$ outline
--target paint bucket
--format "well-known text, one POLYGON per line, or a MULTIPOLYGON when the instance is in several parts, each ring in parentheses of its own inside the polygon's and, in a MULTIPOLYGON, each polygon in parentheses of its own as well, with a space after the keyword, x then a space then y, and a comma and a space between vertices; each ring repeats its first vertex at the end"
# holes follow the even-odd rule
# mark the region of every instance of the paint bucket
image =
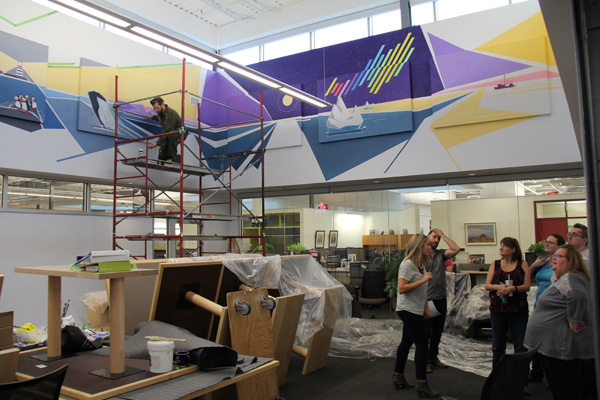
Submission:
POLYGON ((149 354, 149 370, 153 373, 163 373, 172 371, 173 365, 173 356, 174 342, 170 341, 150 341, 147 343, 147 347, 149 354))

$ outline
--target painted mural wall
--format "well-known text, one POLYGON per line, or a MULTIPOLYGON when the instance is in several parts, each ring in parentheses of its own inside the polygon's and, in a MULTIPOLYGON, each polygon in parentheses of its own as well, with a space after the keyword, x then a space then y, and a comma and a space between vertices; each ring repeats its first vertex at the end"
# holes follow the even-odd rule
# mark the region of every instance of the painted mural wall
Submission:
MULTIPOLYGON (((192 66, 185 68, 185 95, 182 99, 183 70, 176 58, 125 39, 114 34, 55 13, 28 1, 14 2, 0 12, 0 120, 4 145, 0 151, 0 168, 112 180, 115 122, 113 105, 120 103, 117 123, 119 139, 146 138, 161 130, 143 116, 153 113, 148 99, 161 94, 169 105, 183 115, 191 134, 186 141, 193 153, 198 147, 198 119, 202 127, 202 151, 212 168, 223 168, 222 154, 247 153, 232 160, 236 188, 251 188, 260 186, 260 157, 250 152, 259 148, 261 140, 259 114, 264 115, 264 138, 267 147, 265 185, 272 186, 337 182, 478 170, 577 162, 581 160, 560 77, 537 2, 527 2, 427 25, 415 27, 311 51, 251 66, 258 70, 329 101, 334 107, 319 110, 268 88, 262 91, 262 109, 257 85, 237 77, 192 66)), ((138 154, 139 143, 124 146, 125 155, 138 154)))

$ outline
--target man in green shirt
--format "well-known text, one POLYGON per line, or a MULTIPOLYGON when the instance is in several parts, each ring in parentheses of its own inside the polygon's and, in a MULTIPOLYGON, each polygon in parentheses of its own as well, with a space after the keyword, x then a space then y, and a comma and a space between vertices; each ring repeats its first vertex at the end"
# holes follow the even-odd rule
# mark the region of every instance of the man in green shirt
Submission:
MULTIPOLYGON (((153 119, 159 122, 162 129, 162 133, 166 133, 178 131, 181 127, 181 119, 178 113, 167 105, 161 97, 155 97, 150 102, 157 114, 153 116, 149 115, 145 115, 145 119, 153 119)), ((157 142, 154 142, 149 145, 149 148, 154 148, 160 146, 158 160, 178 162, 180 161, 180 157, 177 153, 180 138, 180 134, 174 134, 172 135, 160 137, 157 142)))

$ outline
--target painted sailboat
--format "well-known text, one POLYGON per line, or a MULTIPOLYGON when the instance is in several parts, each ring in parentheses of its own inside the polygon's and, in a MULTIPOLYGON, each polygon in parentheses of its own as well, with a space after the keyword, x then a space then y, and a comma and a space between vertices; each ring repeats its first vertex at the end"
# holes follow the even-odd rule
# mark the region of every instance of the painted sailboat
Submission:
POLYGON ((506 80, 506 78, 504 74, 502 82, 498 83, 494 88, 495 90, 516 87, 516 85, 512 83, 512 80, 506 80))
POLYGON ((356 105, 350 113, 341 96, 338 96, 336 103, 333 107, 326 123, 329 133, 347 133, 353 131, 359 130, 363 122, 363 119, 356 105))

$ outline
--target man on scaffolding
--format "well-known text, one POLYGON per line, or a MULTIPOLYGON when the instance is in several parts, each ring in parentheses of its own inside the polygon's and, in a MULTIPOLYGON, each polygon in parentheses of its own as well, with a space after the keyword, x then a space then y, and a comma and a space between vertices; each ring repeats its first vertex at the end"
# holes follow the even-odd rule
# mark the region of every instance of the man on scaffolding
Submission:
MULTIPOLYGON (((179 131, 181 127, 181 119, 178 113, 167 105, 161 97, 155 97, 150 102, 157 114, 158 115, 145 115, 145 119, 153 119, 159 122, 162 129, 162 133, 166 133, 179 131)), ((168 136, 162 136, 155 142, 149 144, 149 148, 154 148, 160 145, 158 159, 163 161, 180 162, 180 155, 178 154, 178 147, 180 139, 180 134, 173 134, 168 136)))

